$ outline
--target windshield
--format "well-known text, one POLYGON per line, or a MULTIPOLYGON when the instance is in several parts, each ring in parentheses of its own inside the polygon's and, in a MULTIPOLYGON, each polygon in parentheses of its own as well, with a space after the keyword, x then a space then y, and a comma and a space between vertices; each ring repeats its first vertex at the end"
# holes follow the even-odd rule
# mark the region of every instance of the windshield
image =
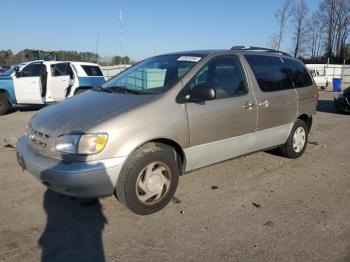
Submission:
POLYGON ((132 91, 133 93, 146 94, 155 94, 164 92, 169 89, 181 79, 194 65, 200 61, 202 57, 198 56, 170 55, 164 55, 162 56, 153 57, 145 60, 125 71, 104 84, 101 88, 117 91, 132 91))
POLYGON ((1 75, 4 76, 9 76, 14 72, 14 68, 12 67, 8 69, 1 75))

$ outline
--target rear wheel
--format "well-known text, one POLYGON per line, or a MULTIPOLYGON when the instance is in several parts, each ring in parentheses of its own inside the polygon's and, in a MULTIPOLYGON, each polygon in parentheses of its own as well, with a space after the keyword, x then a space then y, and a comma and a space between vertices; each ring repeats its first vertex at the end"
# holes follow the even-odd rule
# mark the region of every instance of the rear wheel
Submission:
POLYGON ((285 144, 280 147, 280 151, 282 155, 288 158, 292 158, 292 159, 300 157, 304 152, 305 151, 308 139, 308 130, 307 124, 303 121, 299 119, 295 122, 295 123, 287 140, 285 144))
POLYGON ((167 145, 155 143, 150 143, 136 150, 129 158, 124 165, 118 179, 115 191, 117 198, 127 207, 135 213, 142 215, 146 215, 154 213, 162 209, 167 205, 174 195, 178 184, 179 172, 178 165, 176 159, 176 153, 174 149, 167 145))
POLYGON ((0 93, 0 115, 4 115, 5 114, 9 111, 10 107, 9 100, 8 102, 7 96, 6 94, 0 93))

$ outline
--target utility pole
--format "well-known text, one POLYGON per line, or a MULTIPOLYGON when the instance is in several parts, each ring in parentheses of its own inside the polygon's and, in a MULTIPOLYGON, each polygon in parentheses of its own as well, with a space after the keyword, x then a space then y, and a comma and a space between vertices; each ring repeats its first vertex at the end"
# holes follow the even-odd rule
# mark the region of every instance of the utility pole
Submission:
POLYGON ((120 0, 120 4, 119 17, 119 26, 120 42, 120 55, 122 59, 121 58, 120 63, 123 61, 121 61, 123 58, 123 28, 122 11, 122 1, 120 0))
POLYGON ((98 61, 98 49, 100 34, 100 32, 97 33, 96 42, 95 52, 96 56, 96 64, 98 61))

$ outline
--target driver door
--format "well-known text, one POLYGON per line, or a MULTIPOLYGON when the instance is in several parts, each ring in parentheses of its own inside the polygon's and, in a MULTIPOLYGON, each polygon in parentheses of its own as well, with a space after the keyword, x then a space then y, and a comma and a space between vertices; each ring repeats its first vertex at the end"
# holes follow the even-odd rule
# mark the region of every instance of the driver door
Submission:
POLYGON ((70 86, 73 79, 71 79, 73 76, 72 71, 70 65, 70 63, 59 63, 51 65, 51 79, 50 83, 51 93, 52 99, 55 101, 61 101, 65 99, 67 94, 67 90, 70 86))
POLYGON ((19 73, 18 76, 14 76, 14 87, 17 103, 22 104, 44 104, 42 97, 41 77, 42 67, 46 66, 41 63, 31 63, 23 68, 19 73))
POLYGON ((186 104, 189 122, 190 140, 191 148, 185 149, 188 159, 189 169, 195 169, 254 151, 255 145, 255 136, 257 116, 256 101, 255 97, 246 79, 245 73, 237 56, 221 56, 211 60, 187 85, 188 90, 197 85, 204 85, 212 87, 216 90, 216 100, 201 102, 191 102, 186 104))

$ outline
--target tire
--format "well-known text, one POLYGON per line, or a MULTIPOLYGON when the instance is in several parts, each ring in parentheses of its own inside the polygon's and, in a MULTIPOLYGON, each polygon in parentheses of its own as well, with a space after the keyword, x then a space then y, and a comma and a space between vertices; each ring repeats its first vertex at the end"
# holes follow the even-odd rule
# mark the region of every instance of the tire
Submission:
POLYGON ((128 158, 123 167, 117 181, 115 192, 117 199, 133 212, 140 215, 148 215, 156 212, 162 209, 170 202, 176 191, 180 174, 177 161, 177 154, 173 148, 164 144, 156 143, 150 143, 138 149, 128 158))
POLYGON ((10 107, 9 100, 8 102, 7 95, 2 93, 0 95, 0 115, 4 115, 5 114, 9 111, 10 107))
POLYGON ((306 148, 308 140, 308 136, 309 130, 306 123, 298 118, 295 123, 287 140, 285 144, 280 147, 280 151, 282 155, 282 156, 293 159, 298 158, 303 154, 306 148), (299 145, 297 139, 293 144, 294 138, 295 135, 298 139, 300 137, 299 143, 299 145), (295 134, 299 131, 299 135, 295 134), (304 139, 300 138, 303 137, 304 137, 304 139))

